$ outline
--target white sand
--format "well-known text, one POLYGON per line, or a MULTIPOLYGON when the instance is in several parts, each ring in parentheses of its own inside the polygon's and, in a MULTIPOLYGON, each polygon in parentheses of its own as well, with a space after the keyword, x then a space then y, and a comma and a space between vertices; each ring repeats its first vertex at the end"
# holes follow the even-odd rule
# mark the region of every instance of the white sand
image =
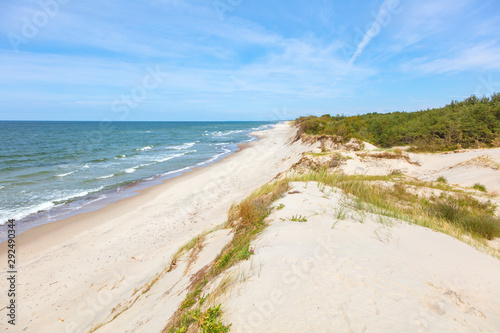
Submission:
POLYGON ((500 261, 478 251, 466 244, 448 236, 428 229, 387 218, 381 223, 378 216, 369 214, 363 216, 351 209, 344 220, 337 220, 338 207, 347 202, 340 193, 331 193, 331 189, 321 192, 313 181, 305 187, 305 183, 294 183, 293 189, 302 192, 287 195, 275 203, 285 205, 284 209, 274 211, 268 219, 273 221, 255 243, 255 256, 234 268, 246 277, 246 281, 233 289, 228 299, 223 300, 227 321, 236 332, 500 332, 500 261), (307 216, 307 222, 290 222, 293 215, 307 216))

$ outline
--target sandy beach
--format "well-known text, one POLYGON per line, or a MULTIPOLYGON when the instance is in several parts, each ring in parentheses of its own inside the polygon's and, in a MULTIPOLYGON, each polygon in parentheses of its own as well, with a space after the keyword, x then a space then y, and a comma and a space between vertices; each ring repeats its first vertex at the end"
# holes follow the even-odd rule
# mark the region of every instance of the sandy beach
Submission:
MULTIPOLYGON (((272 130, 255 133, 261 140, 246 144, 241 150, 213 165, 195 170, 156 186, 143 190, 135 197, 127 198, 97 211, 79 215, 32 229, 17 237, 18 261, 18 326, 13 329, 2 320, 0 324, 3 330, 33 332, 84 332, 90 330, 92 324, 107 316, 117 304, 131 295, 135 288, 150 280, 167 265, 173 253, 185 242, 205 229, 210 229, 226 221, 228 210, 232 203, 242 199, 257 187, 271 180, 276 174, 289 168, 295 161, 291 157, 290 148, 298 157, 304 148, 299 144, 282 149, 290 140, 292 129, 283 123, 272 130)), ((5 271, 0 277, 2 290, 6 290, 7 283, 5 271)), ((158 324, 162 328, 169 319, 168 311, 163 314, 164 318, 158 324)), ((1 249, 2 262, 6 263, 6 244, 1 249)), ((174 311, 178 305, 173 300, 168 304, 174 311)), ((4 307, 0 312, 4 318, 6 311, 4 307)))
MULTIPOLYGON (((293 182, 287 194, 274 203, 275 208, 267 220, 268 228, 252 242, 252 256, 227 270, 208 286, 213 290, 223 281, 230 281, 227 292, 213 300, 224 307, 223 323, 231 324, 232 332, 500 332, 500 260, 453 237, 397 219, 353 210, 352 198, 343 195, 340 189, 321 186, 314 182, 293 182)), ((162 332, 184 299, 196 274, 205 270, 233 237, 232 229, 213 229, 227 221, 230 206, 242 200, 257 188, 281 175, 292 173, 311 162, 309 153, 321 152, 318 144, 294 141, 295 129, 286 124, 281 124, 272 129, 256 133, 260 140, 246 144, 241 150, 213 165, 201 168, 141 191, 139 195, 121 200, 100 210, 34 228, 18 236, 18 325, 15 329, 0 322, 2 331, 49 332, 162 332), (173 270, 168 269, 175 252, 193 237, 209 229, 201 250, 191 262, 186 256, 180 258, 173 270)), ((499 149, 470 151, 454 154, 410 154, 407 159, 383 159, 370 157, 375 148, 365 144, 364 150, 335 150, 348 157, 336 171, 348 174, 387 174, 396 169, 423 181, 443 175, 464 188, 479 180, 492 191, 498 191, 498 168, 499 149), (462 177, 471 172, 482 177, 462 177)), ((2 273, 0 288, 6 289, 6 273, 2 273)), ((0 251, 2 262, 6 262, 6 249, 4 245, 0 251)))

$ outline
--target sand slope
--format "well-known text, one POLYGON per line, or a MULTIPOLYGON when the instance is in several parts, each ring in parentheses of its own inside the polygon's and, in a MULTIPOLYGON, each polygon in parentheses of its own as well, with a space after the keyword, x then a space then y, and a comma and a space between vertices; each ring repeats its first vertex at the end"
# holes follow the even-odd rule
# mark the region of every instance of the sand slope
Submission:
POLYGON ((228 299, 223 300, 228 322, 233 324, 232 331, 239 332, 491 332, 500 331, 500 262, 449 236, 418 226, 346 208, 344 220, 336 218, 340 207, 349 203, 343 195, 329 188, 320 191, 316 183, 294 183, 292 192, 300 191, 300 193, 289 194, 275 203, 286 206, 281 210, 275 210, 268 219, 273 222, 255 243, 255 254, 250 261, 243 262, 233 269, 246 276, 246 280, 233 289, 228 299), (298 215, 307 216, 307 222, 291 222, 291 218, 298 215))

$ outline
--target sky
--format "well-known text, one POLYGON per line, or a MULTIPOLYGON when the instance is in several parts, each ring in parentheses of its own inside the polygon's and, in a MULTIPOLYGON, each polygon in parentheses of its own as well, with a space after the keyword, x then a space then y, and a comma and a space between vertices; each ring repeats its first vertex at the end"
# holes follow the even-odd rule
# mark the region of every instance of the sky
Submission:
POLYGON ((500 90, 500 0, 494 0, 201 0, 84 1, 68 0, 1 0, 0 5, 0 120, 93 120, 97 121, 284 120, 307 115, 338 114, 353 115, 373 112, 412 111, 442 106, 471 95, 488 96, 500 90))

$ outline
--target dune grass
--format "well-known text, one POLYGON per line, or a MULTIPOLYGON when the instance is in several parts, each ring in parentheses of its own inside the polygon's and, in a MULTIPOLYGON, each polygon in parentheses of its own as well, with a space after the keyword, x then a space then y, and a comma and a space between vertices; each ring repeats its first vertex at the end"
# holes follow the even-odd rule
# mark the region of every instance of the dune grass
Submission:
POLYGON ((348 175, 337 173, 331 173, 326 169, 316 172, 312 172, 294 177, 293 181, 316 181, 322 184, 342 189, 346 194, 368 204, 362 208, 371 212, 401 219, 446 233, 455 237, 464 235, 479 239, 490 240, 500 236, 500 219, 494 215, 495 206, 490 202, 481 202, 466 193, 455 193, 427 198, 407 191, 403 180, 396 182, 392 188, 381 185, 378 181, 397 181, 397 176, 390 175, 386 176, 374 176, 348 175))
POLYGON ((483 192, 487 192, 486 187, 483 185, 479 183, 475 183, 472 188, 479 191, 483 192))
MULTIPOLYGON (((341 189, 345 195, 351 209, 359 214, 352 217, 363 223, 367 212, 379 215, 379 220, 384 221, 384 216, 400 219, 439 231, 463 240, 463 235, 477 240, 492 239, 500 236, 500 221, 494 214, 495 207, 489 202, 481 202, 466 193, 458 191, 446 191, 452 188, 445 183, 421 182, 406 179, 399 173, 382 176, 349 175, 329 172, 327 168, 298 175, 294 174, 286 178, 264 185, 238 204, 231 207, 224 228, 232 228, 234 236, 212 263, 206 266, 192 276, 187 295, 162 332, 203 332, 224 333, 229 331, 230 327, 222 322, 223 309, 221 304, 216 305, 215 301, 219 295, 229 288, 232 279, 225 277, 217 288, 210 293, 203 293, 207 286, 228 269, 243 260, 249 259, 253 253, 250 243, 267 227, 266 219, 272 211, 273 202, 280 198, 289 188, 289 182, 294 181, 308 182, 313 181, 318 182, 319 186, 327 186, 341 189), (407 186, 438 188, 446 192, 438 197, 434 196, 429 198, 415 194, 407 190, 407 186)), ((177 262, 182 256, 189 253, 188 266, 195 261, 204 244, 207 232, 203 232, 182 246, 174 255, 168 267, 140 289, 144 295, 165 273, 176 268, 177 262)), ((345 202, 334 214, 337 219, 346 219, 348 209, 345 202)), ((298 215, 290 220, 298 222, 306 222, 308 218, 298 215)), ((128 309, 127 305, 115 315, 112 320, 128 309)), ((284 208, 280 204, 276 209, 284 208)), ((92 331, 99 329, 98 325, 92 331)))
POLYGON ((308 221, 306 216, 299 215, 295 215, 290 218, 290 221, 295 222, 299 222, 301 223, 306 222, 308 221))
POLYGON ((441 176, 437 178, 436 181, 440 183, 446 184, 447 183, 447 179, 443 176, 441 176))

